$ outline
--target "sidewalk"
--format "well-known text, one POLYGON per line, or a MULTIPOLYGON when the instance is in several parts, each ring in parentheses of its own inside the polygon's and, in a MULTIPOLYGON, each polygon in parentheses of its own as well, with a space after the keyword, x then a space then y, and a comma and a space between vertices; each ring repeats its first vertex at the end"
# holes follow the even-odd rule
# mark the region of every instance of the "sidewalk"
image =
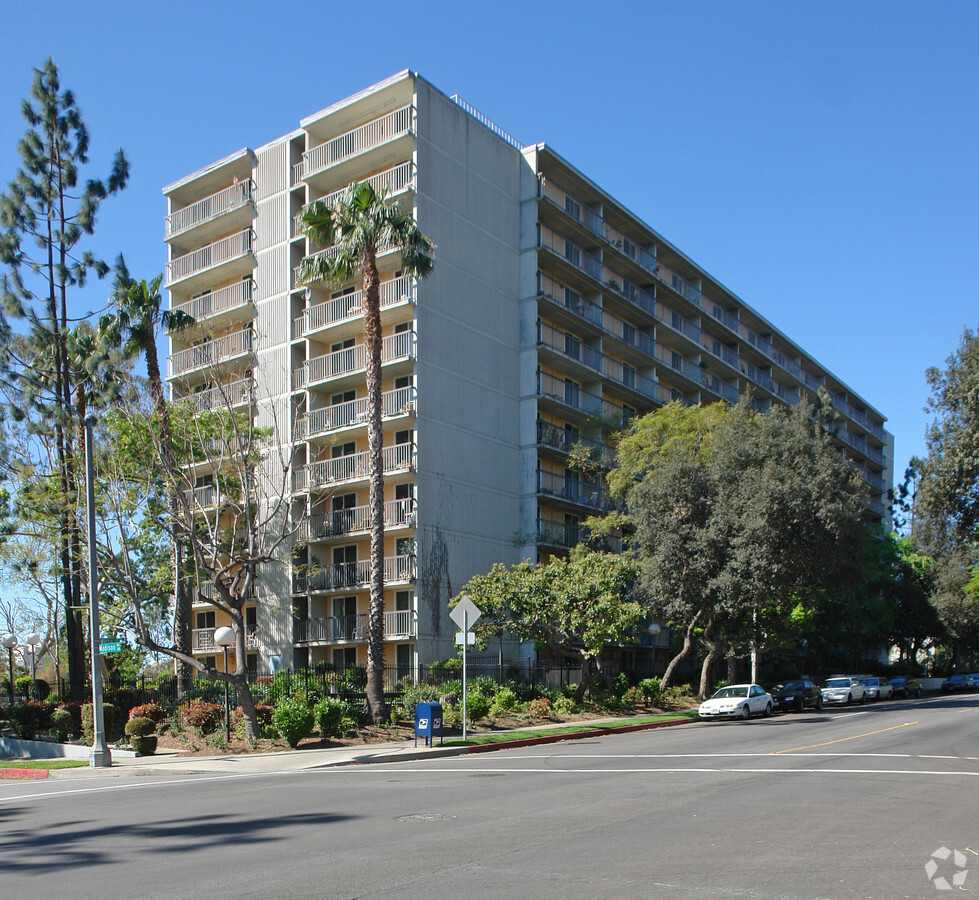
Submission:
POLYGON ((689 723, 690 719, 629 725, 612 729, 606 727, 608 722, 623 722, 625 716, 572 723, 559 723, 512 731, 516 735, 522 730, 530 732, 564 728, 571 724, 580 725, 580 731, 561 735, 521 738, 490 744, 464 746, 424 745, 424 740, 392 742, 350 747, 346 746, 266 753, 256 753, 216 756, 187 756, 178 751, 162 750, 151 756, 138 757, 113 753, 111 767, 50 770, 48 777, 57 779, 147 775, 247 774, 280 772, 350 765, 407 761, 465 755, 474 752, 483 752, 593 737, 598 735, 649 729, 689 723))

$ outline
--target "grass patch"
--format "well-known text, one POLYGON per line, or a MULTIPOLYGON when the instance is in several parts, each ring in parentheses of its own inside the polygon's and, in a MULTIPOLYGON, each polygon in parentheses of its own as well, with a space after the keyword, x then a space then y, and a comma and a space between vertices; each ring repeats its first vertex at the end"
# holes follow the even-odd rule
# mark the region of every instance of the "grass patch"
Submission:
POLYGON ((0 760, 0 769, 6 768, 11 769, 44 769, 48 770, 63 769, 88 766, 90 761, 78 759, 33 759, 31 760, 0 760))
POLYGON ((494 733, 473 735, 465 741, 460 739, 446 740, 445 745, 463 746, 488 744, 532 738, 571 734, 611 728, 677 720, 696 718, 697 710, 672 713, 640 716, 608 721, 598 721, 594 722, 584 721, 559 727, 531 728, 494 733))

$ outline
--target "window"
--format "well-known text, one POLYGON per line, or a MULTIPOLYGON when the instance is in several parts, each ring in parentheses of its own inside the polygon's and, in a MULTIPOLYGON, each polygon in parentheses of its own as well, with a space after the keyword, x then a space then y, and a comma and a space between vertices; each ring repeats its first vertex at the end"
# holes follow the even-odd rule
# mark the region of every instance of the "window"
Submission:
POLYGON ((395 432, 395 445, 410 444, 414 443, 414 433, 412 429, 408 429, 395 432))
POLYGON ((671 367, 677 371, 681 371, 682 367, 682 359, 680 354, 676 352, 671 351, 671 367))
POLYGON ((569 333, 565 333, 565 354, 570 358, 576 360, 580 360, 581 350, 581 341, 575 336, 569 333))
POLYGON ((411 387, 413 383, 413 378, 410 374, 405 376, 400 376, 395 379, 394 386, 396 390, 398 390, 411 387))
POLYGON ((564 381, 564 402, 569 405, 576 407, 580 406, 580 385, 567 377, 564 381))
POLYGON ((627 364, 622 364, 622 382, 626 387, 634 388, 636 380, 636 372, 634 368, 627 364))
POLYGON ((568 546, 575 546, 579 541, 579 517, 572 515, 564 515, 564 544, 568 546))
POLYGON ((566 308, 575 312, 579 311, 582 297, 578 293, 569 288, 565 287, 564 290, 564 304, 566 308))
POLYGON ((355 293, 356 288, 353 286, 349 286, 338 291, 331 293, 331 299, 336 299, 344 296, 348 296, 355 293))
POLYGON ((409 321, 396 324, 394 328, 394 332, 395 334, 411 332, 413 322, 409 321))
POLYGON ((211 610, 196 613, 196 627, 199 629, 213 629, 215 626, 215 612, 211 610))
POLYGON ((630 323, 622 322, 622 337, 623 341, 631 345, 635 345, 636 341, 636 329, 630 323))
POLYGON ((580 473, 571 469, 565 469, 564 476, 564 495, 566 499, 573 500, 579 500, 581 494, 580 487, 581 483, 580 478, 580 473))
POLYGON ((396 657, 397 677, 400 680, 411 675, 412 669, 412 646, 409 644, 398 644, 396 647, 396 657))
POLYGON ((580 432, 578 427, 571 423, 564 423, 564 442, 563 446, 565 450, 570 450, 573 445, 579 441, 580 437, 580 432))
POLYGON ((357 661, 356 648, 339 648, 332 651, 332 662, 334 667, 337 671, 344 672, 349 668, 357 666, 357 661))
POLYGON ((349 402, 354 401, 356 397, 356 391, 352 389, 331 396, 331 405, 336 405, 349 402))
POLYGON ((576 220, 581 221, 581 205, 572 196, 565 194, 565 211, 576 220))
POLYGON ((354 526, 354 509, 356 505, 356 493, 350 493, 332 497, 331 502, 332 513, 331 518, 331 529, 334 534, 347 534, 354 526))
POLYGON ((573 243, 571 241, 565 240, 565 250, 564 254, 565 258, 575 266, 580 267, 581 263, 581 258, 580 249, 573 243))
POLYGON ((356 544, 333 548, 333 588, 355 587, 358 583, 357 570, 357 549, 356 544))
POLYGON ((345 442, 347 443, 331 446, 331 458, 337 459, 342 457, 354 455, 356 451, 356 442, 345 442))

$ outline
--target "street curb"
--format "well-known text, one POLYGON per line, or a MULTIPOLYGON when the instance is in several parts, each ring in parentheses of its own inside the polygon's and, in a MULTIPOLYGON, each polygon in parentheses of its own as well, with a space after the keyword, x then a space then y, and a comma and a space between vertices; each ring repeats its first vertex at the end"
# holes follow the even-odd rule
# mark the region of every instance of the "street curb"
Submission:
POLYGON ((44 779, 50 777, 50 770, 40 769, 0 768, 0 779, 24 780, 39 779, 44 779))
POLYGON ((692 719, 684 718, 669 721, 644 723, 633 725, 606 727, 584 731, 511 740, 470 746, 466 748, 469 753, 478 753, 504 749, 526 747, 570 740, 575 740, 668 727, 691 723, 692 719))

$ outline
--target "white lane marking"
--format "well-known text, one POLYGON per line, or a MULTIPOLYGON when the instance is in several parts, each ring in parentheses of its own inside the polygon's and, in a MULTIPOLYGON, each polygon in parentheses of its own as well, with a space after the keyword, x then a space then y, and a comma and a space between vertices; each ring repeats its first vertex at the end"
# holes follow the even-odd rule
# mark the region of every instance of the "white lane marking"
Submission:
POLYGON ((919 755, 919 758, 926 759, 958 759, 958 757, 946 755, 919 755))
POLYGON ((92 787, 68 789, 59 791, 48 791, 39 793, 0 797, 0 804, 24 800, 40 799, 73 795, 137 789, 174 785, 190 785, 208 781, 214 781, 283 775, 291 774, 287 771, 254 773, 240 773, 224 775, 204 776, 188 775, 179 779, 171 779, 160 781, 142 781, 130 784, 97 785, 92 787))
MULTIPOLYGON (((523 759, 552 759, 556 760, 569 759, 681 759, 740 758, 770 758, 773 754, 769 752, 757 753, 701 753, 679 754, 569 754, 565 755, 545 754, 529 754, 519 757, 523 759)), ((866 757, 901 758, 912 758, 914 754, 902 753, 806 753, 799 752, 791 754, 796 757, 866 757)), ((946 757, 956 759, 959 757, 946 757)))
MULTIPOLYGON (((549 774, 553 775, 588 774, 626 775, 633 774, 681 774, 685 773, 700 774, 718 773, 729 774, 802 774, 807 773, 823 775, 855 774, 860 775, 922 775, 979 777, 979 771, 960 772, 931 770, 885 769, 772 768, 686 767, 638 768, 627 769, 537 768, 502 768, 493 767, 460 770, 440 768, 399 768, 396 772, 407 774, 446 774, 457 775, 495 773, 504 774, 549 774)), ((339 774, 344 773, 365 772, 378 766, 389 766, 389 763, 380 763, 370 766, 332 767, 316 770, 322 773, 339 774)))

